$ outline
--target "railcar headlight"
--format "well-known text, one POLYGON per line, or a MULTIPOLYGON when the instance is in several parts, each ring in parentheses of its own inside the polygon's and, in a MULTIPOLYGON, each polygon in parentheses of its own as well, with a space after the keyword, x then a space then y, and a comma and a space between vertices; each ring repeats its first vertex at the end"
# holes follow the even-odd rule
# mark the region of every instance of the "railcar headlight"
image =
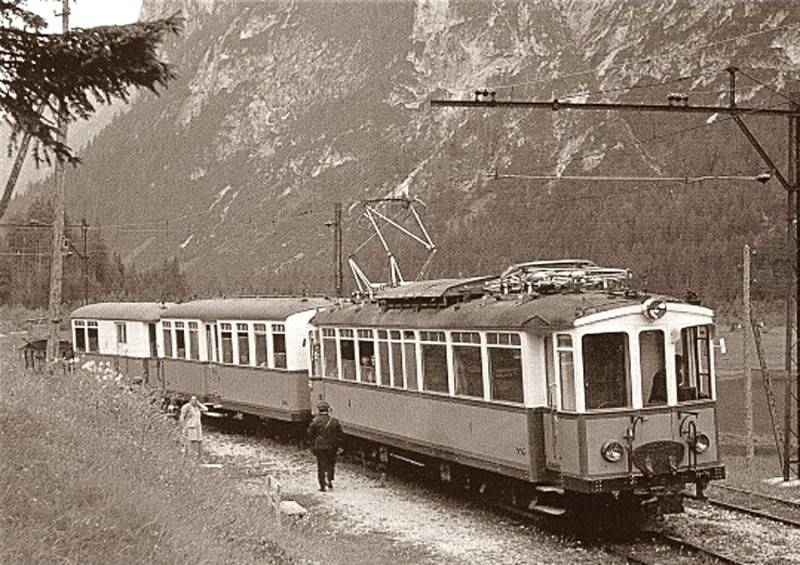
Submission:
POLYGON ((607 462, 614 463, 620 461, 624 453, 624 448, 618 441, 611 440, 604 443, 601 448, 601 455, 607 462))
POLYGON ((706 434, 702 433, 698 433, 695 437, 691 445, 694 452, 698 454, 704 453, 710 446, 710 438, 706 434))

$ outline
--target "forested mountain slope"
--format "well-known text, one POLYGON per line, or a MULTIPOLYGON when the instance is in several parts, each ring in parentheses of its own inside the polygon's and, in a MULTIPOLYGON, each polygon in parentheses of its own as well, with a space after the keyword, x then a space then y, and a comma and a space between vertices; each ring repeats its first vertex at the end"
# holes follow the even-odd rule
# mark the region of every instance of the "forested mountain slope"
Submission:
MULTIPOLYGON (((475 88, 495 89, 497 100, 573 100, 666 103, 668 93, 685 92, 693 105, 727 104, 728 65, 740 67, 737 96, 741 105, 786 107, 788 90, 800 71, 800 13, 791 2, 693 1, 462 1, 289 1, 145 0, 144 18, 185 11, 188 29, 165 48, 181 77, 160 96, 142 95, 82 152, 83 164, 69 174, 69 206, 73 217, 86 217, 125 261, 141 265, 176 256, 198 292, 329 292, 333 289, 331 212, 335 202, 345 202, 345 252, 354 251, 370 234, 357 201, 405 192, 423 201, 426 224, 439 249, 428 275, 449 276, 493 273, 516 261, 569 257, 631 268, 646 286, 681 295, 688 286, 718 306, 733 300, 739 287, 742 245, 748 242, 756 248, 756 294, 767 299, 783 293, 786 197, 779 184, 717 178, 700 182, 530 179, 538 176, 647 177, 748 176, 764 171, 763 163, 732 121, 723 116, 489 109, 475 110, 430 108, 430 99, 472 98, 475 88)), ((786 119, 749 117, 745 119, 782 168, 786 170, 786 119)), ((386 279, 384 255, 373 241, 358 253, 371 276, 386 279)), ((413 277, 425 254, 404 243, 396 250, 406 276, 413 277)))

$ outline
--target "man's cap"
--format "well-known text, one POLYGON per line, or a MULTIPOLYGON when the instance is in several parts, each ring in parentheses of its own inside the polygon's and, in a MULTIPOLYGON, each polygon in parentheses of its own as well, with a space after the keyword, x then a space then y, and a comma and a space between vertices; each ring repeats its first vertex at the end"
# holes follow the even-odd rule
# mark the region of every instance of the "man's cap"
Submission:
POLYGON ((330 409, 330 405, 326 402, 322 401, 324 402, 320 402, 317 406, 318 411, 321 413, 328 412, 330 409))

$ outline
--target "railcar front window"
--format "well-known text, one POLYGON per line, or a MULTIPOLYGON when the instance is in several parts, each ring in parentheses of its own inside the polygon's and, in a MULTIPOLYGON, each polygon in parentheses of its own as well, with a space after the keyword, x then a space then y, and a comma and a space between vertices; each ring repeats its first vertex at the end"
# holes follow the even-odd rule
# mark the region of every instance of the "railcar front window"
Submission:
POLYGON ((680 339, 676 346, 675 370, 678 389, 678 401, 683 402, 711 398, 711 376, 710 361, 712 332, 710 326, 695 326, 682 329, 680 339))
POLYGON ((322 328, 323 344, 323 358, 324 378, 339 379, 338 372, 337 351, 335 335, 335 330, 330 328, 322 328))
POLYGON ((423 386, 426 391, 440 392, 449 393, 447 361, 447 355, 444 332, 434 332, 424 331, 420 333, 423 379, 423 386))
POLYGON ((487 336, 491 398, 495 400, 520 403, 524 402, 523 388, 521 350, 519 334, 504 333, 489 333, 487 336))
POLYGON ((620 408, 630 406, 629 387, 629 362, 627 334, 623 333, 586 334, 582 339, 585 400, 587 409, 620 408))
POLYGON ((453 348, 453 360, 455 375, 456 395, 470 396, 482 398, 484 393, 483 388, 483 376, 480 333, 475 332, 452 332, 453 348))
POLYGON ((649 330, 639 333, 640 361, 640 366, 642 382, 642 395, 646 405, 650 406, 667 404, 667 376, 665 360, 665 344, 664 333, 659 330, 649 330))

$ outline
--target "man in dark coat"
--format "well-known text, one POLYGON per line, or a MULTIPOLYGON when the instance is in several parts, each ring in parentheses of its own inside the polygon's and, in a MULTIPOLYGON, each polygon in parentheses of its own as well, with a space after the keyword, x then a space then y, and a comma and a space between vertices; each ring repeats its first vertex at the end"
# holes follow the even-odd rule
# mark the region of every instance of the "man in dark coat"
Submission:
POLYGON ((334 473, 337 450, 342 434, 342 429, 338 420, 330 415, 330 405, 325 402, 320 402, 317 407, 319 413, 314 419, 308 429, 307 433, 311 443, 311 448, 317 459, 318 477, 321 492, 329 488, 333 488, 334 473))

